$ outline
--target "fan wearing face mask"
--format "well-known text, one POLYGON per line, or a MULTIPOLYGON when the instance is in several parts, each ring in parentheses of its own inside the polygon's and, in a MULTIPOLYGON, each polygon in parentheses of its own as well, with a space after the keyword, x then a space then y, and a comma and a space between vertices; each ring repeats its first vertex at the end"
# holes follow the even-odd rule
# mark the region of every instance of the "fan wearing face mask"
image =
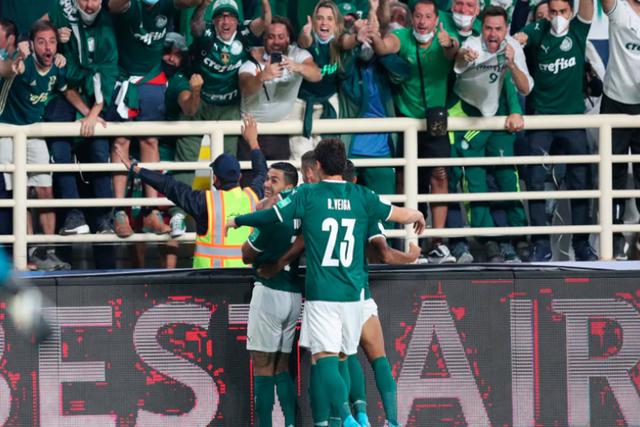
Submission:
MULTIPOLYGON (((453 63, 459 44, 455 38, 451 37, 438 18, 438 9, 432 0, 417 0, 413 6, 412 15, 413 28, 407 28, 396 30, 382 38, 375 34, 371 34, 375 53, 382 56, 396 53, 410 63, 410 76, 398 85, 394 98, 397 110, 400 115, 424 120, 428 108, 446 107, 448 82, 453 63)), ((420 158, 450 158, 450 145, 446 135, 435 136, 426 132, 418 132, 418 153, 420 158)), ((419 193, 448 194, 448 182, 447 171, 445 167, 421 168, 419 172, 419 193)), ((441 239, 434 239, 428 253, 429 261, 436 263, 449 263, 456 261, 441 239)), ((447 204, 431 204, 432 222, 433 228, 444 228, 447 215, 447 204)))
MULTIPOLYGON (((98 123, 105 124, 102 116, 111 103, 113 91, 118 75, 118 51, 112 21, 107 11, 103 10, 100 0, 69 0, 53 2, 48 13, 50 21, 57 27, 61 42, 59 50, 65 56, 67 63, 67 81, 69 86, 76 89, 80 96, 78 103, 82 123, 81 134, 87 137, 92 136, 93 130, 98 123)), ((75 151, 81 157, 86 154, 88 162, 109 163, 109 141, 105 138, 92 138, 82 144, 83 150, 75 149, 72 137, 48 138, 48 143, 54 163, 72 163, 75 151)), ((57 96, 48 103, 44 120, 52 122, 71 122, 76 120, 76 109, 65 97, 57 96)), ((66 210, 64 223, 60 230, 61 234, 82 234, 91 232, 83 210, 74 208, 66 210)), ((54 178, 55 192, 65 198, 80 198, 75 175, 71 173, 55 173, 54 178)), ((111 175, 103 173, 92 174, 91 182, 94 196, 100 198, 112 198, 111 175)), ((109 208, 97 208, 98 212, 95 221, 91 221, 94 231, 102 233, 113 233, 113 226, 109 208)))
POLYGON ((481 29, 481 24, 478 18, 480 10, 479 0, 454 0, 450 12, 441 12, 440 19, 451 36, 455 38, 462 44, 468 37, 480 35, 481 29))
MULTIPOLYGON (((580 0, 577 14, 574 18, 572 2, 567 0, 550 0, 549 5, 549 14, 551 21, 541 20, 526 26, 521 33, 516 35, 521 43, 526 43, 525 51, 535 83, 534 89, 527 100, 528 106, 534 114, 583 114, 585 110, 583 95, 583 82, 586 44, 594 9, 593 0, 580 0)), ((533 155, 545 155, 552 151, 552 147, 565 154, 589 154, 587 139, 584 128, 575 130, 538 130, 528 132, 528 140, 529 152, 533 155)), ((566 182, 567 188, 573 190, 584 190, 592 187, 589 172, 589 165, 581 164, 567 165, 566 182)), ((590 261, 597 260, 597 255, 589 243, 587 234, 575 234, 572 240, 576 261, 590 261)), ((589 213, 589 200, 585 199, 578 200, 574 199, 571 203, 571 216, 573 225, 582 225, 591 224, 592 219, 589 213)), ((532 261, 549 261, 552 257, 549 235, 537 235, 533 241, 532 261)), ((543 191, 546 172, 542 165, 532 165, 528 167, 527 188, 532 191, 543 191)), ((530 200, 529 205, 532 226, 546 226, 545 200, 530 200)))

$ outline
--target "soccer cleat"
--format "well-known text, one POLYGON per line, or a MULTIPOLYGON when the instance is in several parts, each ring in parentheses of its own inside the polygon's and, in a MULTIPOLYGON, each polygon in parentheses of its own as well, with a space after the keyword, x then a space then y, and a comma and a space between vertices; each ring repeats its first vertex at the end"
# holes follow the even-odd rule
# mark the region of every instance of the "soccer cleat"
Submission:
POLYGON ((88 234, 90 230, 81 211, 74 209, 67 214, 65 219, 63 227, 60 229, 59 234, 64 235, 69 235, 88 234))
POLYGON ((170 222, 171 231, 170 232, 170 237, 175 238, 185 234, 186 232, 186 228, 185 215, 181 213, 177 213, 171 217, 170 222))
POLYGON ((364 412, 358 412, 356 415, 357 421, 360 425, 362 427, 371 427, 367 414, 364 412))
POLYGON ((352 415, 349 415, 343 422, 343 427, 361 427, 361 426, 355 419, 352 415))
POLYGON ((130 225, 128 217, 126 212, 122 210, 115 212, 114 227, 116 235, 122 238, 130 237, 133 233, 133 230, 130 225))
POLYGON ((439 264, 451 263, 455 263, 456 259, 450 252, 447 246, 441 243, 435 245, 433 249, 426 255, 430 263, 439 264))
POLYGON ((161 213, 157 210, 153 210, 147 215, 143 219, 143 232, 148 233, 152 233, 160 235, 163 234, 167 234, 171 231, 171 227, 169 225, 165 224, 161 213))

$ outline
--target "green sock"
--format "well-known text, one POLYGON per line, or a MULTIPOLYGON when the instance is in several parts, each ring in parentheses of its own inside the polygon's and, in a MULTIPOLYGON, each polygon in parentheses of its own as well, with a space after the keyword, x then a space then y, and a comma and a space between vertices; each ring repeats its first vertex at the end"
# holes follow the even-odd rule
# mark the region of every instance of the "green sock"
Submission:
POLYGON ((344 381, 340 374, 339 363, 338 356, 321 358, 316 362, 317 374, 323 385, 322 390, 328 397, 332 408, 339 413, 340 417, 343 421, 351 415, 351 413, 348 402, 348 391, 344 381))
POLYGON ((385 356, 372 360, 371 364, 373 369, 377 387, 379 391, 388 421, 397 424, 397 410, 396 383, 391 372, 391 368, 388 360, 385 356))
POLYGON ((260 427, 272 427, 272 413, 275 400, 274 389, 274 376, 254 376, 254 390, 255 408, 260 427))
POLYGON ((350 400, 356 413, 359 412, 366 412, 366 400, 365 377, 357 354, 349 356, 347 360, 348 362, 349 373, 351 381, 350 388, 350 400))
POLYGON ((339 361, 338 366, 341 378, 342 378, 348 391, 350 390, 351 384, 349 365, 348 359, 344 359, 346 360, 339 361))
POLYGON ((330 410, 330 404, 327 395, 322 388, 322 382, 318 374, 318 370, 316 365, 312 365, 310 373, 309 396, 312 415, 314 425, 325 425, 329 418, 330 410))
POLYGON ((274 377, 276 386, 276 390, 280 405, 284 414, 286 427, 295 426, 297 397, 294 383, 288 372, 281 372, 274 377))

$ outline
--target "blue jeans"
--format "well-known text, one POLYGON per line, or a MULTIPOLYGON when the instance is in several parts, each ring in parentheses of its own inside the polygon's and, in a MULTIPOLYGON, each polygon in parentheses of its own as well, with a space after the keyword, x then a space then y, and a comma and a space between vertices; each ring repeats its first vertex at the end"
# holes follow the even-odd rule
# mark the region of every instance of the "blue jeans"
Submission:
MULTIPOLYGON (((66 137, 47 138, 52 163, 69 164, 74 162, 73 153, 77 152, 78 156, 91 163, 108 163, 110 158, 110 150, 108 138, 89 138, 82 141, 78 147, 74 147, 74 138, 66 137)), ((67 199, 80 199, 77 180, 78 176, 77 172, 61 172, 53 174, 53 186, 56 197, 67 199)), ((64 97, 58 96, 48 104, 45 113, 45 122, 71 122, 76 120, 76 110, 64 97)), ((81 176, 90 180, 93 194, 97 198, 113 198, 113 193, 111 179, 111 174, 103 172, 88 173, 81 176)), ((101 208, 102 213, 108 213, 109 208, 101 208)))
MULTIPOLYGON (((578 155, 589 154, 585 130, 547 130, 531 131, 527 134, 530 155, 543 155, 548 154, 552 151, 567 155, 578 155)), ((567 190, 583 190, 592 188, 589 164, 566 164, 565 181, 567 190)), ((572 199, 570 203, 571 209, 572 225, 586 225, 591 224, 588 199, 572 199)), ((543 165, 529 165, 527 169, 526 183, 528 191, 544 191, 544 185, 547 172, 543 165)), ((529 200, 530 224, 534 226, 543 226, 547 225, 545 210, 546 200, 529 200)), ((573 238, 573 244, 589 239, 587 234, 575 234, 573 238)), ((533 238, 536 240, 549 239, 549 235, 540 235, 533 238)))

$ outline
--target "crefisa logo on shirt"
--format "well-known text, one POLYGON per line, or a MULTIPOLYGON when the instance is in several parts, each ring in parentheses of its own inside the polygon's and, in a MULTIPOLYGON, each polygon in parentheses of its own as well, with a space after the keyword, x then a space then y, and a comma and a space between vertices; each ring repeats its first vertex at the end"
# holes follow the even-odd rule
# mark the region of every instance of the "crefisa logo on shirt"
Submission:
POLYGON ((560 49, 565 52, 567 52, 571 50, 573 46, 573 43, 571 38, 569 37, 565 37, 562 42, 560 46, 560 49))

